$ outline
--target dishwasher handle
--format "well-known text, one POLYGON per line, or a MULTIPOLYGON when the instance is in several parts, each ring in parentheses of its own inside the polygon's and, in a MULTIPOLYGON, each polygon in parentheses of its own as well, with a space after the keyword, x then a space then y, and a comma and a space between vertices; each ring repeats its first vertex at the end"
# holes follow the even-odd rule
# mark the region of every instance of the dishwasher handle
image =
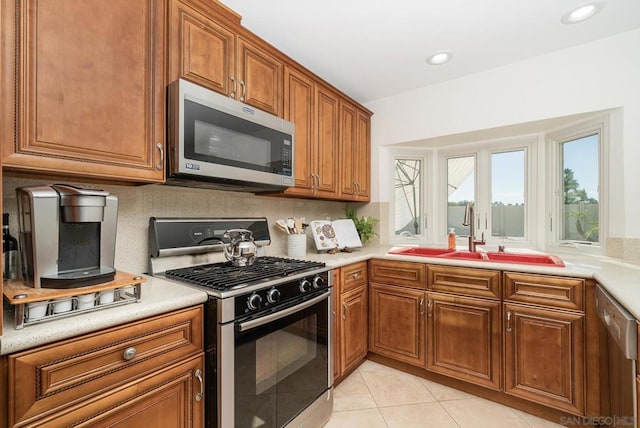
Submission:
POLYGON ((637 360, 637 323, 634 317, 600 285, 598 284, 596 290, 596 310, 599 317, 607 330, 627 359, 633 360, 637 360))

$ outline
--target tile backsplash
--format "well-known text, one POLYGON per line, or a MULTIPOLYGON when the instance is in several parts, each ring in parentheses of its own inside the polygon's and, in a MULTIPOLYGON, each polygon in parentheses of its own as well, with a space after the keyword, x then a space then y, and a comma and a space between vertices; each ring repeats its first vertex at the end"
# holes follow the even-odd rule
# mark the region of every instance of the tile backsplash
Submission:
MULTIPOLYGON (((160 185, 131 186, 99 185, 92 184, 88 186, 103 189, 117 196, 119 201, 115 263, 116 269, 137 273, 148 271, 148 217, 264 217, 268 219, 272 243, 267 249, 267 254, 286 254, 286 235, 274 227, 275 219, 292 216, 303 217, 308 221, 330 218, 335 219, 344 217, 346 203, 338 202, 294 199, 281 197, 259 196, 249 193, 231 192, 160 185)), ((15 237, 18 238, 17 206, 15 192, 16 187, 52 184, 49 182, 35 179, 10 177, 4 176, 3 181, 3 210, 10 213, 10 229, 15 237)), ((307 242, 309 251, 315 251, 310 235, 307 242)), ((83 186, 81 182, 64 181, 68 183, 83 186)))

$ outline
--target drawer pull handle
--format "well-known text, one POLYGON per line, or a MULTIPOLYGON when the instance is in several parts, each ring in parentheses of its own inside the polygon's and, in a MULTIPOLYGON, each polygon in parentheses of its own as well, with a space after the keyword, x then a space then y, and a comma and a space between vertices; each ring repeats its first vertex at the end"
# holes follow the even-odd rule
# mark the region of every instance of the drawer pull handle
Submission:
POLYGON ((427 309, 427 315, 428 317, 432 317, 433 313, 432 315, 433 302, 432 300, 428 300, 427 309))
POLYGON ((359 274, 358 273, 354 273, 353 272, 352 277, 354 280, 358 278, 359 274))
POLYGON ((512 312, 510 311, 509 310, 506 314, 506 322, 507 320, 506 330, 508 333, 512 332, 511 320, 512 316, 512 312))
POLYGON ((197 378, 200 383, 200 390, 201 391, 196 394, 195 399, 197 402, 201 402, 203 395, 203 390, 204 384, 202 375, 202 371, 198 368, 195 373, 195 377, 197 378))
POLYGON ((124 350, 123 356, 124 360, 128 361, 132 359, 136 356, 137 352, 136 348, 134 347, 130 347, 124 350))
POLYGON ((342 302, 343 310, 342 319, 345 320, 346 320, 348 307, 346 303, 347 302, 342 302))
POLYGON ((424 297, 421 297, 419 303, 419 311, 420 315, 424 315, 424 297))

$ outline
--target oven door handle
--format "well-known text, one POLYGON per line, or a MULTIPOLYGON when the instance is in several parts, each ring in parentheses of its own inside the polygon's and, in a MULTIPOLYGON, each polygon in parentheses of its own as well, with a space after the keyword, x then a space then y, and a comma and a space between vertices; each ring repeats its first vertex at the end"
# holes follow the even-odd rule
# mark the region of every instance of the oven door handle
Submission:
POLYGON ((285 317, 301 310, 312 306, 321 301, 329 298, 331 292, 326 292, 321 295, 306 301, 292 307, 287 308, 272 314, 252 320, 241 323, 238 324, 239 331, 242 332, 255 328, 281 318, 285 317))

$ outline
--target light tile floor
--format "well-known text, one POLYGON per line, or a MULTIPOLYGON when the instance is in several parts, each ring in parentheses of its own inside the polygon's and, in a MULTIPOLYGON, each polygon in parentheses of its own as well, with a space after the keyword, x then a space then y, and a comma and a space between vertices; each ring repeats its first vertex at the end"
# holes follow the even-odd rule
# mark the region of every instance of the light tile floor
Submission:
POLYGON ((426 428, 430 427, 439 428, 557 428, 562 426, 529 414, 408 374, 367 360, 335 389, 334 400, 334 413, 324 428, 426 428))

